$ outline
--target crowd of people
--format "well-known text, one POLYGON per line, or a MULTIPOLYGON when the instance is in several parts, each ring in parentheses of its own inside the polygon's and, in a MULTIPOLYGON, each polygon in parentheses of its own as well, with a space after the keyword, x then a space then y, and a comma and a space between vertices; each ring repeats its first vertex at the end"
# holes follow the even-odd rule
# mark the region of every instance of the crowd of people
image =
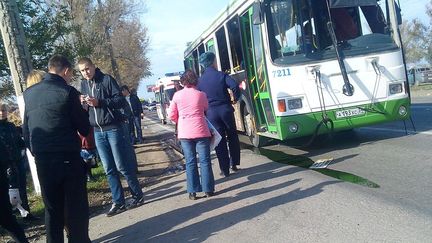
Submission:
MULTIPOLYGON (((93 179, 91 170, 96 164, 96 158, 100 158, 105 172, 112 197, 112 206, 105 215, 110 217, 129 209, 138 207, 144 204, 144 194, 137 177, 137 159, 132 145, 143 142, 141 123, 143 112, 141 103, 135 93, 126 86, 121 87, 113 77, 100 71, 89 57, 78 59, 77 67, 82 76, 80 92, 70 85, 74 71, 72 63, 63 55, 55 55, 48 61, 48 73, 34 69, 27 78, 28 87, 24 94, 25 109, 21 136, 13 124, 7 121, 7 106, 0 103, 0 147, 2 156, 0 162, 0 225, 10 233, 16 242, 28 242, 23 230, 14 216, 8 193, 10 187, 20 188, 20 199, 26 211, 30 211, 26 194, 25 170, 21 164, 25 164, 25 147, 34 156, 45 209, 45 219, 47 242, 64 242, 64 230, 69 242, 91 242, 88 234, 89 220, 89 209, 86 183, 93 179), (131 202, 126 204, 124 192, 120 179, 121 175, 125 178, 132 196, 131 202), (15 183, 6 176, 8 168, 18 175, 15 183)), ((211 164, 210 145, 214 141, 215 133, 219 133, 221 140, 215 148, 222 176, 229 177, 230 171, 237 171, 240 163, 240 149, 235 124, 232 104, 240 98, 240 91, 235 81, 228 75, 217 70, 215 55, 209 51, 200 56, 199 61, 204 70, 200 78, 191 70, 186 70, 181 79, 183 89, 175 93, 170 108, 170 117, 177 125, 177 135, 183 149, 186 166, 187 190, 189 199, 196 200, 198 192, 204 192, 206 198, 215 195, 215 182, 211 164), (232 92, 232 96, 228 93, 229 88, 232 92)))

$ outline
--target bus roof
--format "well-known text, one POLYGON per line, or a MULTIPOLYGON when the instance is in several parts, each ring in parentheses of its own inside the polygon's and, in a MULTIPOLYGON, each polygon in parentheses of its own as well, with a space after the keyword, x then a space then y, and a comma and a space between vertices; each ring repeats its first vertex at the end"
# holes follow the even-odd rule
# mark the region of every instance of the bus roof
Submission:
POLYGON ((185 56, 191 52, 200 44, 202 40, 206 39, 210 34, 225 22, 225 20, 229 19, 242 5, 248 2, 254 3, 254 0, 231 0, 227 7, 221 11, 218 15, 218 16, 210 25, 196 40, 189 44, 187 48, 184 53, 184 57, 185 56))

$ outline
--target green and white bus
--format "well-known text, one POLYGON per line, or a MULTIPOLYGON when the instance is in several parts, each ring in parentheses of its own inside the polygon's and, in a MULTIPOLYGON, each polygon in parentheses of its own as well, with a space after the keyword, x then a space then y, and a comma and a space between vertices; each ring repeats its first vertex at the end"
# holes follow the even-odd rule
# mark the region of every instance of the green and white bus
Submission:
POLYGON ((255 146, 261 146, 269 138, 283 140, 357 128, 385 122, 408 119, 410 115, 410 100, 406 69, 399 27, 401 23, 400 9, 394 0, 234 0, 226 7, 218 18, 186 49, 184 63, 186 69, 193 69, 197 74, 202 71, 197 61, 200 54, 210 50, 216 54, 219 69, 229 74, 238 82, 242 92, 242 98, 235 106, 236 123, 238 130, 246 133, 255 146))

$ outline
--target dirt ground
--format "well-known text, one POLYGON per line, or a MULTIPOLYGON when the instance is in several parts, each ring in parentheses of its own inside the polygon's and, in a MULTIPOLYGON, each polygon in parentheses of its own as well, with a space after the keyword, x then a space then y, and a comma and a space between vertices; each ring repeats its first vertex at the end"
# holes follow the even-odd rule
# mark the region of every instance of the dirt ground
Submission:
MULTIPOLYGON (((148 186, 163 178, 164 176, 183 170, 183 156, 176 151, 163 140, 159 140, 157 141, 147 141, 142 144, 134 145, 136 155, 138 164, 138 174, 137 172, 138 179, 143 190, 148 186)), ((111 205, 111 194, 107 185, 105 187, 98 191, 89 192, 89 205, 91 210, 91 216, 102 213, 100 211, 108 210, 111 205)), ((122 180, 123 187, 127 189, 127 185, 126 181, 122 180)), ((126 197, 130 197, 130 193, 126 189, 125 194, 126 197)))
POLYGON ((411 93, 412 97, 427 97, 432 96, 432 85, 425 85, 421 86, 415 86, 411 87, 411 93))

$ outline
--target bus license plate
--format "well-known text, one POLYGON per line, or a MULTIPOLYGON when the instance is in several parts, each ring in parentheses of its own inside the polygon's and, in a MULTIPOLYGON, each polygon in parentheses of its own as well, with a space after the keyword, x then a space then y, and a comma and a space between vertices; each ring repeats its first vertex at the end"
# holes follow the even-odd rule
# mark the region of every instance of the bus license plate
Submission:
POLYGON ((338 111, 336 111, 336 117, 337 119, 342 118, 355 116, 364 115, 365 113, 365 111, 361 109, 357 108, 353 108, 355 109, 350 109, 338 111))

